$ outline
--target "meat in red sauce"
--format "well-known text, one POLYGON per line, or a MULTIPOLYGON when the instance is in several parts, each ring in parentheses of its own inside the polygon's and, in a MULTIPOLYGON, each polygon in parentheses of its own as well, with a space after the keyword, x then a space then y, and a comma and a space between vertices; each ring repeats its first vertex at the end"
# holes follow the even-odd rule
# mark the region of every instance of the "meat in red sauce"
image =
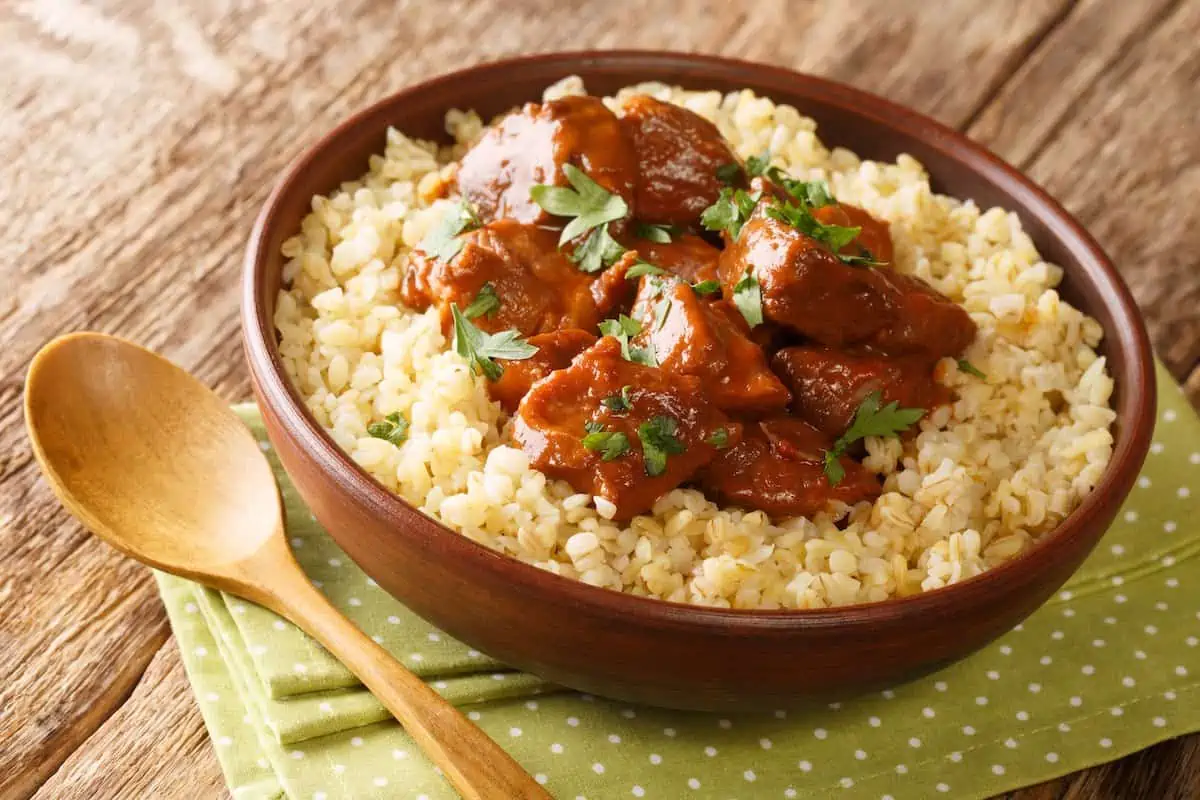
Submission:
POLYGON ((687 109, 642 94, 626 100, 622 109, 621 123, 634 147, 638 166, 638 181, 636 197, 637 217, 648 222, 692 226, 697 224, 703 211, 716 200, 723 184, 717 177, 718 167, 738 161, 728 144, 714 124, 687 109))
POLYGON ((870 353, 852 353, 823 347, 797 346, 783 349, 775 354, 771 363, 776 373, 783 378, 793 393, 792 412, 829 437, 837 438, 849 427, 860 404, 873 391, 880 391, 883 406, 893 401, 903 408, 921 408, 930 410, 951 400, 950 391, 934 380, 933 367, 928 358, 911 356, 896 358, 870 353))
POLYGON ((606 336, 566 367, 539 381, 522 400, 517 411, 514 436, 535 467, 551 478, 567 480, 576 490, 604 498, 616 506, 615 519, 626 520, 649 509, 660 496, 683 483, 719 452, 714 441, 728 447, 737 443, 742 429, 706 400, 700 379, 676 375, 623 359, 620 342, 606 336), (589 433, 610 435, 605 445, 591 449, 583 444, 589 433), (654 453, 662 450, 662 458, 656 465, 654 453))
POLYGON ((451 303, 464 310, 488 284, 500 302, 494 314, 477 317, 473 322, 481 329, 492 333, 515 328, 523 337, 568 328, 595 330, 597 323, 615 309, 607 303, 619 301, 606 291, 594 288, 595 278, 579 270, 558 247, 558 232, 506 219, 496 221, 462 235, 462 250, 446 262, 418 250, 412 252, 401 288, 404 304, 419 310, 435 303, 440 307, 443 330, 451 331, 451 303))
POLYGON ((739 444, 721 453, 702 472, 699 483, 705 492, 727 503, 759 509, 775 517, 809 516, 826 508, 830 500, 850 504, 873 499, 880 494, 880 482, 858 462, 846 457, 840 459, 846 475, 836 486, 831 486, 823 467, 824 452, 833 442, 805 422, 789 417, 773 417, 759 422, 746 424, 739 444))
MULTIPOLYGON (((692 482, 715 499, 781 517, 819 513, 835 501, 851 504, 879 496, 880 481, 858 461, 842 436, 861 409, 865 416, 888 404, 927 411, 953 398, 934 376, 938 358, 961 355, 976 333, 968 313, 919 279, 896 271, 890 227, 861 208, 836 201, 822 184, 791 179, 775 167, 749 181, 744 171, 721 169, 722 178, 750 192, 725 188, 717 168, 740 163, 715 126, 680 107, 639 95, 626 102, 619 120, 595 97, 573 97, 525 107, 496 123, 462 159, 457 188, 486 225, 412 252, 401 288, 402 301, 415 309, 438 305, 446 332, 451 332, 451 303, 480 331, 466 349, 497 347, 491 369, 479 369, 493 399, 514 416, 514 436, 537 470, 612 503, 621 522, 650 509, 666 491, 692 482), (559 245, 566 217, 549 215, 529 195, 536 184, 568 185, 564 165, 572 164, 598 185, 569 201, 554 200, 563 214, 572 213, 571 201, 597 209, 619 194, 630 212, 609 226, 574 211, 579 236, 559 245), (506 334, 507 348, 488 344, 488 334, 506 334)), ((891 435, 904 435, 918 417, 912 411, 886 425, 891 435)))
POLYGON ((814 209, 812 213, 815 218, 824 224, 861 228, 861 232, 854 241, 841 248, 840 253, 868 257, 885 264, 891 264, 894 258, 893 244, 887 224, 877 219, 860 207, 843 203, 835 203, 814 209))
POLYGON ((569 328, 531 336, 526 341, 538 350, 529 359, 517 360, 498 359, 504 370, 499 379, 489 382, 487 387, 491 398, 496 401, 510 414, 515 413, 520 402, 535 383, 555 371, 568 367, 573 358, 596 343, 597 337, 593 334, 582 330, 569 328))
POLYGON ((792 226, 765 213, 768 204, 760 203, 737 237, 722 253, 719 267, 721 280, 726 296, 732 296, 736 286, 751 268, 761 288, 763 313, 766 318, 824 344, 839 346, 862 341, 880 329, 892 314, 891 291, 882 271, 844 264, 830 251, 792 226))
POLYGON ((635 250, 642 259, 672 274, 692 283, 718 279, 717 266, 722 252, 698 235, 683 233, 673 233, 670 242, 656 242, 641 238, 632 238, 626 242, 626 246, 635 250))
POLYGON ((790 399, 788 391, 768 366, 763 351, 748 338, 748 329, 740 314, 723 301, 714 302, 702 299, 687 283, 668 277, 648 276, 642 279, 632 316, 642 322, 642 331, 634 341, 650 348, 663 372, 700 377, 706 394, 717 407, 727 412, 764 412, 783 409, 790 399))
MULTIPOLYGON (((819 343, 834 347, 868 344, 881 352, 899 355, 921 354, 934 358, 958 354, 973 340, 977 328, 964 309, 917 278, 901 274, 890 268, 845 264, 827 247, 791 225, 767 213, 768 204, 760 203, 737 237, 722 253, 720 264, 721 281, 727 295, 751 269, 761 288, 763 316, 819 343)), ((861 227, 871 232, 872 256, 893 255, 889 236, 881 223, 861 227)), ((839 210, 857 225, 867 221, 866 211, 843 205, 839 210)), ((814 210, 814 217, 823 213, 827 207, 814 210)))
POLYGON ((538 105, 531 103, 505 117, 493 127, 462 157, 457 175, 458 189, 484 220, 508 218, 527 223, 562 225, 562 221, 550 215, 531 199, 530 188, 540 184, 567 186, 568 182, 561 168, 568 163, 573 164, 610 192, 620 195, 633 208, 637 169, 633 147, 616 116, 597 98, 589 96, 570 96, 538 105))

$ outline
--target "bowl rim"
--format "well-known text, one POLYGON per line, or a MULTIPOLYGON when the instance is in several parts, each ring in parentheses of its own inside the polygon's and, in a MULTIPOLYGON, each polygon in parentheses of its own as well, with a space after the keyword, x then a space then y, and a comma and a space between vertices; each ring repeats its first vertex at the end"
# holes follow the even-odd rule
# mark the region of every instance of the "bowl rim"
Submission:
POLYGON ((951 613, 966 599, 986 594, 988 587, 1019 576, 1036 558, 1053 559, 1081 545, 1098 519, 1113 513, 1130 490, 1150 445, 1156 406, 1154 363, 1149 338, 1132 295, 1119 272, 1091 235, 1048 193, 982 145, 934 119, 873 94, 839 82, 785 68, 712 55, 653 50, 623 49, 550 52, 488 61, 412 83, 355 112, 319 138, 288 164, 256 217, 244 257, 241 311, 244 349, 250 371, 264 399, 302 450, 372 513, 396 520, 400 535, 429 538, 422 546, 440 549, 442 558, 472 562, 476 568, 499 571, 514 589, 557 595, 562 605, 608 615, 636 615, 640 620, 671 627, 698 627, 724 634, 880 624, 884 621, 910 621, 935 612, 951 613), (1067 518, 1019 556, 962 581, 941 588, 875 602, 815 609, 739 609, 710 607, 650 598, 595 586, 555 574, 486 547, 445 526, 387 489, 349 456, 317 422, 285 374, 271 318, 257 298, 271 231, 284 201, 301 175, 346 133, 412 94, 428 92, 496 71, 556 67, 565 75, 589 66, 677 68, 685 64, 713 75, 735 75, 757 91, 753 82, 788 81, 815 98, 890 129, 904 131, 1032 207, 1081 261, 1091 260, 1100 276, 1101 304, 1108 307, 1125 338, 1106 330, 1106 339, 1125 354, 1125 380, 1132 384, 1122 430, 1100 481, 1067 518))

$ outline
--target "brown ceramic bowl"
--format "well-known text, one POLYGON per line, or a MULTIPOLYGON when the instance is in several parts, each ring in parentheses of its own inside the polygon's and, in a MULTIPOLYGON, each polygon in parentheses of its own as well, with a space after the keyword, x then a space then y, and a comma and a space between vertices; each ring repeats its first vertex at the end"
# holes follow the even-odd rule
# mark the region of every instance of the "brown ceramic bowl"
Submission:
POLYGON ((477 66, 408 88, 347 119, 290 165, 259 215, 246 253, 242 315, 246 354, 267 430, 285 468, 314 513, 343 549, 381 586, 438 627, 507 663, 577 689, 627 700, 688 709, 775 708, 895 684, 964 657, 1014 626, 1044 602, 1073 573, 1102 535, 1131 487, 1147 451, 1155 404, 1154 374, 1148 337, 1126 285, 1098 245, 1051 197, 989 152, 941 124, 877 97, 833 82, 773 67, 703 56, 645 52, 591 52, 536 56, 477 66), (545 86, 569 74, 579 74, 595 94, 653 78, 695 89, 752 89, 816 119, 823 142, 852 149, 865 158, 890 160, 905 152, 924 162, 939 192, 1017 211, 1043 256, 1066 269, 1062 294, 1101 322, 1107 334, 1102 347, 1115 380, 1116 444, 1111 464, 1097 488, 1067 520, 1023 556, 970 580, 914 597, 826 610, 757 612, 707 609, 625 595, 562 578, 498 554, 434 522, 382 487, 350 459, 316 423, 284 376, 272 322, 283 262, 279 246, 295 232, 313 197, 365 172, 369 155, 383 150, 387 126, 430 139, 444 138, 443 112, 452 107, 477 109, 485 118, 525 101, 536 100, 545 86))

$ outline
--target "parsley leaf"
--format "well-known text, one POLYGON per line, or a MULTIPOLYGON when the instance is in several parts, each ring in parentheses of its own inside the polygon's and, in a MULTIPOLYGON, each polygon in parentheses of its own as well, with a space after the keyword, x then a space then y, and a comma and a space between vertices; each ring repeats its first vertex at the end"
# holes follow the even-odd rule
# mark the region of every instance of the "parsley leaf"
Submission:
POLYGON ((530 191, 531 199, 547 212, 554 215, 573 218, 561 232, 559 246, 597 227, 622 218, 628 213, 628 206, 623 198, 609 192, 574 165, 568 163, 563 166, 563 173, 573 188, 542 184, 533 186, 530 191))
POLYGON ((767 177, 780 186, 799 203, 814 209, 833 204, 836 200, 831 193, 827 183, 821 180, 805 181, 793 178, 778 167, 771 167, 766 170, 767 177))
POLYGON ((599 325, 599 329, 602 335, 615 337, 620 342, 622 355, 625 360, 650 366, 657 366, 656 359, 652 351, 647 348, 630 347, 629 338, 642 332, 642 323, 621 313, 616 320, 611 319, 602 321, 599 325))
POLYGON ((655 352, 651 348, 629 347, 629 353, 628 360, 647 366, 656 367, 658 364, 655 352))
POLYGON ((703 296, 710 296, 719 292, 721 288, 719 281, 709 279, 691 285, 692 290, 698 295, 703 296))
POLYGON ((642 327, 641 323, 621 313, 616 320, 610 319, 600 322, 598 327, 602 334, 608 336, 612 336, 619 339, 623 336, 625 337, 634 336, 641 332, 642 327))
POLYGON ((482 224, 470 204, 460 200, 420 242, 419 248, 437 260, 449 262, 462 250, 463 242, 457 237, 462 233, 479 228, 482 224))
POLYGON ((495 334, 489 334, 476 327, 458 308, 457 304, 451 303, 451 310, 454 326, 454 338, 453 345, 456 352, 465 359, 474 371, 481 373, 490 380, 495 381, 503 374, 503 367, 492 359, 521 360, 528 359, 537 352, 538 348, 521 340, 519 331, 512 329, 495 334))
POLYGON ((747 159, 745 169, 748 177, 757 177, 768 173, 769 169, 770 156, 769 152, 765 152, 760 156, 752 156, 747 159))
POLYGON ((763 323, 763 312, 761 287, 751 268, 748 268, 744 276, 735 284, 732 300, 751 328, 755 327, 763 323))
POLYGON ((642 444, 646 475, 653 477, 660 475, 666 470, 667 456, 683 453, 686 447, 676 436, 678 421, 670 416, 656 416, 638 426, 638 436, 642 444))
POLYGON ((810 181, 805 184, 806 187, 805 192, 809 204, 814 208, 821 208, 821 207, 834 204, 836 201, 831 193, 827 184, 823 181, 810 181))
POLYGON ((859 245, 860 254, 856 255, 850 255, 838 253, 836 255, 839 260, 846 264, 854 266, 875 267, 886 266, 888 262, 877 260, 868 249, 859 245))
POLYGON ((673 234, 678 234, 678 229, 672 225, 660 224, 638 223, 635 230, 637 236, 652 242, 665 244, 671 242, 671 238, 673 234))
POLYGON ((604 424, 598 421, 589 420, 584 422, 584 428, 587 433, 596 433, 604 430, 604 424))
POLYGON ((957 364, 960 371, 983 380, 987 379, 987 375, 972 364, 972 363, 965 359, 958 359, 957 364))
POLYGON ((583 271, 589 274, 599 272, 615 263, 626 252, 624 248, 608 234, 608 225, 604 224, 592 230, 585 242, 574 250, 570 257, 579 267, 583 271))
POLYGON ((625 275, 626 279, 634 279, 646 275, 650 275, 659 276, 668 274, 666 271, 648 262, 639 260, 631 267, 627 270, 625 275))
POLYGON ((844 479, 845 471, 839 460, 841 454, 836 452, 836 448, 824 452, 823 467, 824 472, 831 486, 836 487, 844 479))
POLYGON ((772 203, 766 211, 768 216, 791 226, 814 239, 825 244, 835 252, 852 242, 861 233, 861 227, 852 226, 827 225, 814 218, 807 203, 794 204, 790 203, 772 203))
POLYGON ((626 385, 621 388, 619 393, 604 398, 600 401, 603 405, 615 413, 622 413, 631 410, 632 406, 630 394, 631 389, 631 385, 626 385))
POLYGON ((736 161, 719 166, 715 171, 715 177, 724 184, 732 186, 737 183, 742 174, 742 168, 736 161))
POLYGON ((853 443, 868 436, 895 437, 915 424, 925 413, 925 408, 899 408, 896 400, 880 408, 881 393, 877 390, 868 394, 858 407, 851 425, 844 434, 835 441, 833 447, 824 453, 824 471, 832 486, 838 485, 844 477, 844 470, 838 460, 853 443))
POLYGON ((761 196, 760 192, 749 193, 740 189, 731 189, 727 187, 721 190, 718 200, 704 211, 701 217, 701 223, 705 229, 712 231, 726 231, 734 240, 738 236, 742 227, 749 218, 761 196))
POLYGON ((385 416, 384 421, 373 423, 367 426, 367 432, 369 436, 385 440, 397 446, 403 443, 408 438, 409 421, 399 412, 394 412, 385 416))
POLYGON ((599 430, 590 430, 582 439, 582 445, 587 449, 599 452, 603 461, 611 461, 627 453, 630 448, 629 440, 625 433, 604 431, 601 425, 599 430))
POLYGON ((654 310, 654 330, 660 330, 663 328, 672 308, 672 299, 668 296, 664 295, 656 304, 654 310))
POLYGON ((728 446, 729 434, 728 430, 724 428, 720 428, 712 433, 705 441, 718 449, 724 449, 728 446))
POLYGON ((494 287, 490 282, 486 282, 480 289, 473 301, 463 310, 463 314, 469 319, 473 319, 482 315, 493 318, 501 303, 494 287))

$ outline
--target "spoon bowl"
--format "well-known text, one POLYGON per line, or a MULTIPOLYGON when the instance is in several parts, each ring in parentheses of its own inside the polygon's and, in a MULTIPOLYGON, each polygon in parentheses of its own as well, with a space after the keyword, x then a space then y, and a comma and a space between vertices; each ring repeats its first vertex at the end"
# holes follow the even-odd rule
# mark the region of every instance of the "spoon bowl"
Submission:
POLYGON ((33 359, 26 382, 25 415, 34 453, 50 485, 66 507, 95 534, 120 551, 148 565, 254 601, 292 620, 344 663, 389 710, 464 798, 546 800, 550 797, 510 756, 456 709, 337 611, 307 578, 287 547, 280 497, 270 468, 253 437, 223 401, 184 371, 154 353, 120 339, 96 333, 76 333, 51 341, 33 359))
POLYGON ((282 513, 274 478, 252 435, 218 397, 180 368, 153 353, 112 337, 91 333, 75 333, 57 339, 40 352, 31 366, 26 387, 26 415, 36 455, 52 485, 70 489, 63 502, 91 531, 122 552, 153 567, 185 577, 235 579, 239 562, 253 555, 281 531, 282 513), (186 539, 175 534, 184 526, 190 532, 186 539))

